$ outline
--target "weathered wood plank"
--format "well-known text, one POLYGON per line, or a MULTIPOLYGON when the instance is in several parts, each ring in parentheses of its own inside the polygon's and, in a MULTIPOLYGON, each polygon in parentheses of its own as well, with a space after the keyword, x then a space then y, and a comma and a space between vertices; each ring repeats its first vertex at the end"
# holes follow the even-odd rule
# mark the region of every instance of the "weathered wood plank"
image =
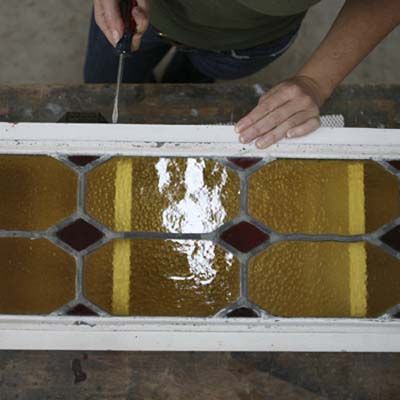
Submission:
MULTIPOLYGON (((220 84, 216 85, 124 85, 121 92, 120 105, 120 123, 176 124, 201 124, 230 123, 236 121, 257 103, 259 89, 249 85, 220 84)), ((113 85, 79 85, 71 86, 59 85, 57 86, 34 86, 0 87, 0 121, 9 122, 55 122, 67 112, 100 112, 110 122, 115 91, 113 85)), ((371 86, 352 85, 340 87, 322 109, 322 114, 343 114, 348 127, 359 127, 398 128, 400 124, 400 85, 386 86, 379 85, 371 86)))
POLYGON ((239 400, 271 400, 278 399, 293 400, 342 399, 363 400, 368 399, 393 400, 397 398, 400 388, 400 355, 343 354, 281 353, 272 354, 186 353, 112 353, 54 352, 2 352, 0 356, 1 399, 41 400, 47 399, 148 399, 239 400))

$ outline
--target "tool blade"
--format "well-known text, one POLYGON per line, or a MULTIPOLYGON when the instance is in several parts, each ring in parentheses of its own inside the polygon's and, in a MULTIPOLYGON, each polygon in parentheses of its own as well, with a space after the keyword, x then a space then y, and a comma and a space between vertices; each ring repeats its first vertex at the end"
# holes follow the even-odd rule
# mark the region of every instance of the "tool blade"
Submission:
POLYGON ((124 54, 120 54, 119 59, 117 82, 115 95, 113 112, 112 117, 112 123, 115 124, 118 122, 119 116, 119 100, 120 88, 123 76, 124 62, 124 54))

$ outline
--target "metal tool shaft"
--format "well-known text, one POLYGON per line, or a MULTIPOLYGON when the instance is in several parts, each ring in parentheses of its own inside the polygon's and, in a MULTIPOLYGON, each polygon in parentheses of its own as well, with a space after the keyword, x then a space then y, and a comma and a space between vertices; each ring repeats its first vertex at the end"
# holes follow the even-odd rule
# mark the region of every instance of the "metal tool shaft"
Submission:
POLYGON ((136 22, 132 16, 132 9, 137 6, 137 0, 120 0, 120 6, 121 16, 124 22, 124 33, 122 37, 116 45, 116 49, 119 55, 119 59, 116 90, 115 96, 113 112, 112 117, 112 123, 114 124, 118 123, 119 115, 119 105, 120 87, 123 79, 124 67, 125 56, 131 52, 132 40, 134 34, 136 30, 136 22))
POLYGON ((119 62, 117 80, 116 92, 115 95, 113 112, 112 117, 112 123, 115 124, 118 122, 119 116, 119 102, 120 88, 123 76, 124 64, 124 59, 125 55, 124 54, 120 54, 119 58, 119 62))

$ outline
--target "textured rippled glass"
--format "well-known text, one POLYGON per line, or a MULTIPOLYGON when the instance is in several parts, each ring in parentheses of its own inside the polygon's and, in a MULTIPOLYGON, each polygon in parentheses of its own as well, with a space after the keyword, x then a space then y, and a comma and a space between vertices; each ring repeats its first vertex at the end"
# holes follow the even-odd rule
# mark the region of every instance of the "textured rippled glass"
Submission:
POLYGON ((45 239, 32 240, 25 238, 0 238, 0 313, 9 314, 47 314, 57 309, 72 300, 75 295, 75 283, 76 267, 74 259, 69 255, 45 239))
POLYGON ((232 255, 209 241, 181 240, 136 240, 114 240, 85 258, 84 278, 86 296, 93 302, 114 315, 163 316, 193 316, 200 317, 213 315, 222 308, 237 299, 239 295, 239 263, 232 255))
POLYGON ((0 156, 0 186, 1 190, 0 211, 0 229, 7 230, 45 230, 71 214, 76 210, 76 203, 77 178, 74 172, 58 161, 52 158, 43 156, 0 156))
POLYGON ((183 233, 203 233, 212 231, 233 218, 239 213, 239 180, 237 175, 216 161, 199 159, 149 158, 116 158, 100 166, 89 173, 87 180, 86 209, 89 214, 107 226, 117 231, 149 231, 183 233))
POLYGON ((290 242, 277 243, 252 259, 249 266, 249 296, 251 300, 272 314, 290 317, 377 317, 400 302, 400 262, 377 247, 363 242, 350 243, 332 242, 290 242))
POLYGON ((288 160, 279 160, 265 166, 249 178, 249 213, 274 230, 284 233, 335 234, 351 235, 372 232, 400 215, 400 200, 398 179, 376 163, 369 161, 288 160))

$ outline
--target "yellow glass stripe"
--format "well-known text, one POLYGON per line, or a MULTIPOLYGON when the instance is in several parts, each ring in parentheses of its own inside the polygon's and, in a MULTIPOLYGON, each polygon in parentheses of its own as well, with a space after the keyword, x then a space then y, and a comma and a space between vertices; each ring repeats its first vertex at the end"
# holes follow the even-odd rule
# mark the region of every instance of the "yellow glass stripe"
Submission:
MULTIPOLYGON (((350 269, 349 274, 350 304, 350 315, 354 317, 365 317, 367 314, 367 256, 365 243, 360 242, 350 244, 349 249, 349 265, 350 269)), ((366 211, 365 206, 364 168, 363 163, 351 163, 348 167, 349 223, 349 234, 358 234, 365 231, 365 215, 366 211)))
MULTIPOLYGON (((115 240, 113 250, 113 284, 112 307, 112 313, 115 315, 129 315, 130 295, 131 249, 130 240, 115 240)), ((119 159, 116 166, 115 187, 114 215, 115 221, 115 231, 131 231, 132 191, 132 160, 128 158, 119 159)))

